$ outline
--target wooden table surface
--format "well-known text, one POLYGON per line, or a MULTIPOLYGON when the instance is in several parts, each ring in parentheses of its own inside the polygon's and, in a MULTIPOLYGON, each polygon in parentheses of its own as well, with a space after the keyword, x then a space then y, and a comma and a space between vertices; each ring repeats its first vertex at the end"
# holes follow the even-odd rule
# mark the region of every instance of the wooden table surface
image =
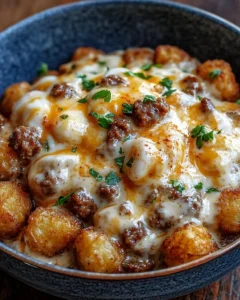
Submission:
MULTIPOLYGON (((68 3, 76 1, 72 0, 0 0, 0 31, 28 16, 35 13, 54 6, 68 3)), ((222 279, 205 288, 191 294, 175 299, 176 300, 240 300, 240 267, 222 279)), ((30 299, 33 300, 47 299, 52 300, 56 300, 60 298, 50 296, 31 288, 2 272, 0 272, 0 300, 6 300, 21 299, 22 296, 26 300, 30 299)), ((219 15, 240 26, 240 0, 178 0, 174 2, 179 2, 199 7, 219 15)))

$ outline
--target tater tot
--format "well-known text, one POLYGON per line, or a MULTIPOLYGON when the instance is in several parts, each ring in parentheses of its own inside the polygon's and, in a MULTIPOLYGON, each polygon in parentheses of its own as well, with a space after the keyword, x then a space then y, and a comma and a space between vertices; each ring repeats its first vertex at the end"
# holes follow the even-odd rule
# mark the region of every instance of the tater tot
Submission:
POLYGON ((15 179, 19 176, 21 167, 20 164, 17 154, 13 149, 8 146, 8 142, 6 140, 0 139, 0 181, 10 180, 11 179, 15 179))
POLYGON ((75 51, 72 58, 73 61, 79 60, 83 58, 88 57, 90 59, 95 59, 99 56, 98 55, 104 54, 104 52, 94 48, 90 47, 80 47, 75 50, 75 51))
POLYGON ((25 82, 19 82, 21 83, 17 83, 10 86, 6 89, 1 102, 0 105, 0 111, 4 116, 9 117, 11 114, 13 105, 24 95, 28 92, 30 91, 31 87, 29 83, 25 82))
POLYGON ((238 99, 239 95, 239 86, 237 82, 234 74, 231 67, 228 63, 223 60, 209 60, 198 66, 197 70, 197 74, 203 78, 205 80, 209 81, 209 82, 214 84, 216 88, 220 93, 222 100, 231 101, 235 101, 238 99))
POLYGON ((123 55, 124 62, 128 65, 129 65, 134 62, 134 66, 138 65, 141 66, 147 63, 153 63, 154 56, 154 52, 152 49, 148 48, 130 48, 125 51, 123 55))
POLYGON ((20 232, 26 220, 29 215, 32 208, 32 204, 29 195, 25 192, 23 190, 20 185, 15 182, 10 182, 4 181, 6 182, 0 182, 0 239, 8 239, 17 236, 20 232))
POLYGON ((226 233, 240 233, 240 190, 239 188, 237 189, 226 189, 222 191, 219 200, 219 213, 217 219, 218 217, 219 226, 222 231, 226 233))
POLYGON ((161 45, 157 47, 155 51, 155 62, 159 64, 165 64, 173 62, 174 63, 181 63, 179 62, 190 60, 191 58, 188 53, 187 53, 183 50, 175 46, 165 45, 161 45))
POLYGON ((175 266, 195 260, 204 256, 216 250, 217 248, 215 243, 212 238, 210 234, 205 227, 201 225, 191 224, 187 224, 182 227, 177 229, 168 237, 164 241, 161 248, 166 265, 170 267, 175 266))
POLYGON ((63 211, 56 208, 51 207, 47 208, 38 207, 29 217, 28 224, 24 231, 24 238, 27 244, 31 250, 38 253, 46 256, 51 257, 59 253, 69 246, 76 238, 79 233, 81 228, 81 224, 79 220, 72 215, 66 211, 63 211))
POLYGON ((92 272, 111 273, 119 273, 121 264, 124 258, 124 256, 119 246, 115 243, 104 233, 96 231, 93 227, 89 227, 89 228, 81 230, 81 232, 77 239, 75 244, 77 260, 79 265, 83 270, 92 272))

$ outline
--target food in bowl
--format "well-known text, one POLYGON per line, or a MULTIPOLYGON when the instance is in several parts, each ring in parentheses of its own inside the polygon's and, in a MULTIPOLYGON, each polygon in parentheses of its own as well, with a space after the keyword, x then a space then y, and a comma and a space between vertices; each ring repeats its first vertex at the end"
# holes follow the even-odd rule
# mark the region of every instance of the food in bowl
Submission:
POLYGON ((31 85, 25 81, 6 88, 0 107, 1 152, 0 167, 0 239, 14 249, 52 264, 94 272, 114 273, 125 272, 141 272, 179 265, 202 257, 213 252, 239 237, 240 231, 240 125, 239 87, 230 65, 222 60, 211 60, 201 64, 184 51, 174 46, 160 45, 154 50, 147 48, 133 48, 108 54, 90 47, 80 47, 74 53, 70 62, 60 66, 59 71, 50 71, 45 63, 38 71, 38 77, 31 85))

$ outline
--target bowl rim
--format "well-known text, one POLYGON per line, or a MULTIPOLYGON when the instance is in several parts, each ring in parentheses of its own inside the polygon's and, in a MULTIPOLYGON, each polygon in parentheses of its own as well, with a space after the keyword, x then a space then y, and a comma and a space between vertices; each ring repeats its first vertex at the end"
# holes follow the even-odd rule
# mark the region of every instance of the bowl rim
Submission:
MULTIPOLYGON (((185 271, 204 264, 215 259, 225 254, 240 245, 240 237, 232 243, 214 252, 199 259, 177 266, 164 269, 138 273, 132 273, 112 274, 89 272, 53 265, 39 260, 19 252, 0 242, 0 251, 1 251, 22 262, 32 267, 44 269, 44 270, 57 273, 64 275, 87 279, 110 280, 132 280, 152 278, 157 277, 161 277, 185 271)), ((157 0, 84 0, 86 1, 77 2, 65 5, 60 5, 35 14, 11 26, 0 33, 0 41, 8 36, 8 35, 18 31, 27 26, 33 22, 41 20, 49 16, 57 15, 63 11, 66 13, 76 8, 79 8, 91 6, 98 6, 110 4, 118 5, 122 4, 126 5, 131 4, 148 4, 166 7, 171 7, 178 10, 182 10, 187 12, 204 18, 214 22, 240 35, 240 28, 236 25, 214 14, 193 6, 173 2, 157 0)))

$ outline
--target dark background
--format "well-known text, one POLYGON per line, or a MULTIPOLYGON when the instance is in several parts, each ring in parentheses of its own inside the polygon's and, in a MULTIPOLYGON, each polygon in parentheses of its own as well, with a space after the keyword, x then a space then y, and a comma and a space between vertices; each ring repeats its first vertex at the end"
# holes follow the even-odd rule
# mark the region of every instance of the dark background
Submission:
MULTIPOLYGON (((0 31, 30 15, 51 7, 78 1, 72 0, 0 0, 0 31)), ((176 300, 240 300, 240 267, 219 281, 214 283, 209 286, 194 293, 175 299, 176 300)), ((29 287, 15 279, 0 271, 0 300, 16 300, 14 299, 35 300, 45 299, 50 300, 55 300, 60 299, 55 297, 47 295, 34 289, 29 287)), ((207 10, 220 16, 240 26, 240 0, 176 0, 172 2, 178 2, 195 6, 207 10)), ((229 45, 229 47, 234 47, 234 45, 229 45)))

